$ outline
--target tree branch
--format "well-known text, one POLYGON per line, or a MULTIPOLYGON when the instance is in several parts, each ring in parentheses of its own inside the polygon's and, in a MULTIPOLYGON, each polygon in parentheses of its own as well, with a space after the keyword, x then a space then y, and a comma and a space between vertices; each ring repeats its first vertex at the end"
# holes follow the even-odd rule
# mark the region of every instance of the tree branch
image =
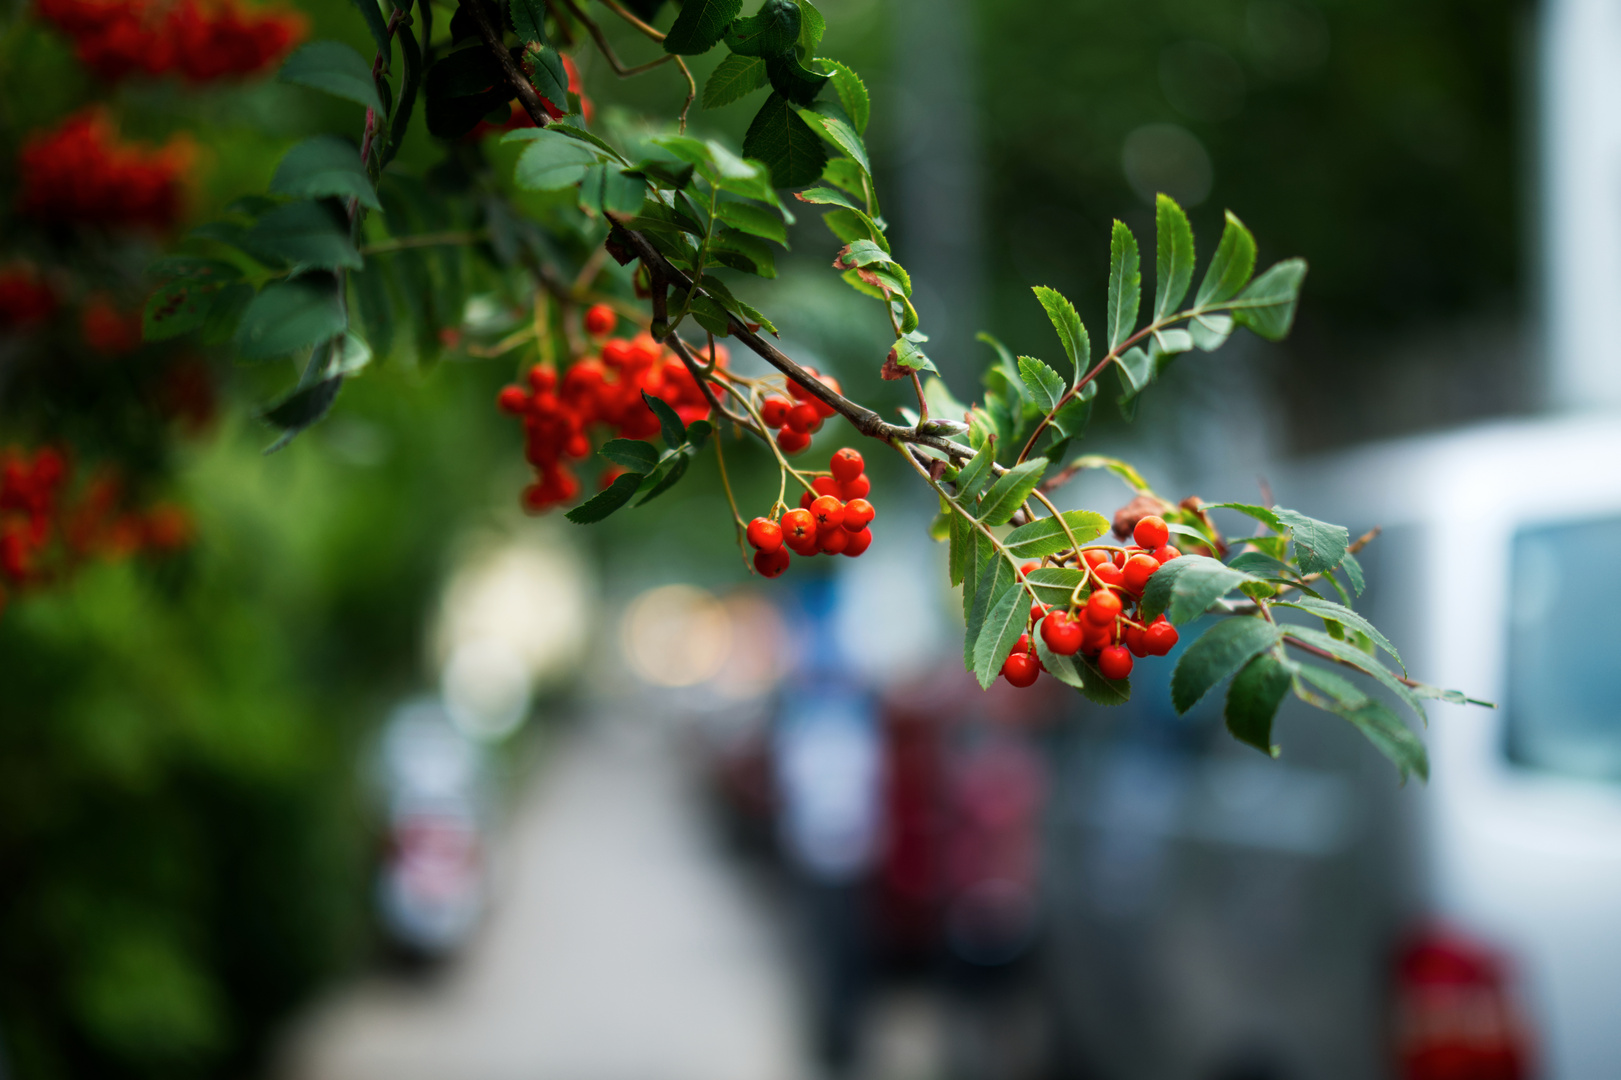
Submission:
POLYGON ((479 34, 499 62, 508 80, 514 88, 518 99, 536 126, 542 128, 549 126, 551 119, 532 83, 513 59, 500 34, 491 24, 483 7, 477 0, 458 0, 459 7, 472 15, 479 34))

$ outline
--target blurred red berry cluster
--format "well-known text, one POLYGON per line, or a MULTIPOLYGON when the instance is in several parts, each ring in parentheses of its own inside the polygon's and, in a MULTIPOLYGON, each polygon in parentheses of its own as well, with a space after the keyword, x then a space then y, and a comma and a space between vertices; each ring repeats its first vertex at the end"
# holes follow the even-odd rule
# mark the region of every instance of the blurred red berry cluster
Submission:
POLYGON ((120 141, 113 123, 101 109, 91 108, 70 116, 57 129, 34 134, 25 143, 19 157, 20 210, 44 220, 121 227, 169 228, 178 220, 182 207, 182 178, 194 156, 190 141, 178 136, 160 149, 120 141))
POLYGON ((104 357, 112 358, 134 351, 142 342, 142 313, 138 310, 122 311, 104 294, 96 293, 86 300, 80 314, 80 326, 84 342, 94 352, 104 357))
POLYGON ((91 479, 73 499, 69 499, 70 466, 63 450, 46 445, 30 454, 13 448, 0 455, 0 580, 17 588, 45 582, 77 563, 91 557, 120 558, 142 551, 170 552, 188 545, 194 531, 189 514, 179 507, 163 503, 143 510, 128 510, 122 485, 110 473, 91 479))
POLYGON ((257 9, 233 0, 36 0, 38 14, 73 39, 79 61, 106 80, 118 80, 137 72, 153 76, 174 72, 194 83, 259 72, 272 65, 307 34, 307 18, 297 11, 257 9))
POLYGON ((0 330, 25 328, 44 321, 54 314, 59 302, 56 292, 32 263, 15 262, 0 268, 0 330))
MULTIPOLYGON (((560 382, 554 369, 538 364, 529 373, 530 389, 508 385, 497 398, 501 410, 524 419, 527 461, 536 469, 537 479, 522 492, 524 509, 534 513, 571 501, 579 495, 580 484, 564 462, 587 458, 594 448, 588 429, 593 423, 608 428, 615 437, 646 439, 660 433, 659 420, 642 398, 643 391, 670 404, 686 424, 708 417, 710 409, 702 390, 680 359, 644 333, 633 339, 610 338, 602 342, 600 356, 586 356, 568 368, 560 382)), ((723 346, 715 346, 716 363, 724 367, 728 358, 723 346)))
MULTIPOLYGON (((509 104, 510 116, 503 124, 493 124, 483 119, 466 138, 476 140, 490 134, 498 134, 521 128, 534 127, 534 121, 515 100, 509 104)), ((583 93, 583 84, 577 67, 569 56, 563 55, 561 59, 568 76, 568 91, 580 96, 582 116, 588 124, 594 119, 594 105, 583 93)), ((542 96, 541 100, 549 116, 553 119, 558 119, 567 114, 566 102, 557 104, 542 96)))

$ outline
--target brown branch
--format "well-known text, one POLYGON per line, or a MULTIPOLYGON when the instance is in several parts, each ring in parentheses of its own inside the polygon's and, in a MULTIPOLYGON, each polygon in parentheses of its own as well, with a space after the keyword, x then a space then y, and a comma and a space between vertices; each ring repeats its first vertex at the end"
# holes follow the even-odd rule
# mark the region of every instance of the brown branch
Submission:
POLYGON ((758 429, 750 419, 736 415, 725 408, 716 397, 708 379, 685 343, 676 334, 671 334, 664 342, 682 361, 691 375, 697 382, 706 399, 716 414, 765 438, 769 437, 765 432, 758 429))
MULTIPOLYGON (((617 57, 599 25, 582 11, 573 0, 561 0, 565 7, 585 28, 615 73, 622 78, 642 73, 675 59, 675 55, 667 53, 654 60, 632 67, 626 67, 617 57)), ((664 36, 641 22, 627 12, 620 12, 639 26, 656 35, 655 40, 662 40, 664 36)))
POLYGON ((624 8, 614 0, 600 0, 603 4, 645 35, 657 42, 663 42, 667 35, 657 30, 624 8))
POLYGON ((458 0, 459 7, 471 13, 479 34, 500 64, 506 77, 514 88, 518 99, 536 126, 542 128, 548 127, 552 119, 542 103, 542 99, 518 64, 514 61, 499 32, 492 26, 482 5, 476 0, 458 0))

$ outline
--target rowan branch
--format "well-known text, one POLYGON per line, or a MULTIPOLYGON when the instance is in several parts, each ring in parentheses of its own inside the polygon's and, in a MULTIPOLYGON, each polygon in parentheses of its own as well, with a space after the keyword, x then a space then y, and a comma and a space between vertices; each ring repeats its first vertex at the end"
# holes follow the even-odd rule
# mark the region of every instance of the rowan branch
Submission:
POLYGON ((500 34, 490 22, 482 4, 474 0, 457 0, 461 9, 471 13, 480 36, 497 60, 526 112, 537 127, 544 128, 549 126, 551 119, 532 83, 513 59, 500 34))

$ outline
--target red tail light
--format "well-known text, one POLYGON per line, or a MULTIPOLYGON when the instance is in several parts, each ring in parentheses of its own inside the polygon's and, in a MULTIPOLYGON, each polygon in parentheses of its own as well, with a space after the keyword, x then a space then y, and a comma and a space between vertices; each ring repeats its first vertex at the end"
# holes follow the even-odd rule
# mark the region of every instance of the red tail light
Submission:
POLYGON ((1529 1074, 1527 1033, 1509 993, 1507 967, 1502 958, 1484 945, 1451 933, 1430 929, 1411 940, 1398 955, 1394 1001, 1394 1033, 1399 1075, 1405 1080, 1526 1080, 1529 1074))

